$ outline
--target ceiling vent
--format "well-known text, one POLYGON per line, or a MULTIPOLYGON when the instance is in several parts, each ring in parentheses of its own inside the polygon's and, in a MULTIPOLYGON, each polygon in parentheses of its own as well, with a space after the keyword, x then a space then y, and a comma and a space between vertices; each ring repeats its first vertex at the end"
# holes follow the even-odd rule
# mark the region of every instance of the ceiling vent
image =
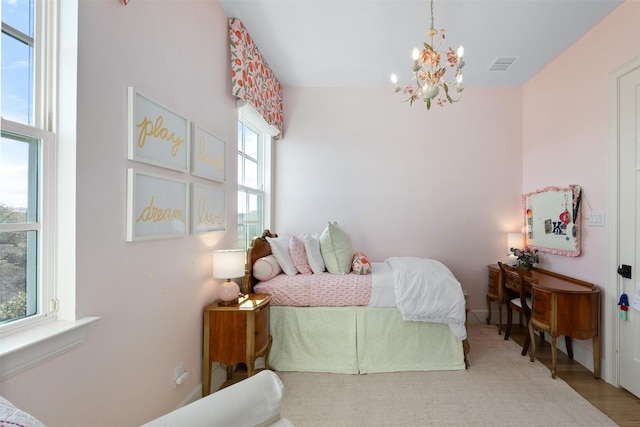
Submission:
POLYGON ((514 64, 518 57, 497 57, 494 61, 489 67, 489 71, 506 71, 514 64))

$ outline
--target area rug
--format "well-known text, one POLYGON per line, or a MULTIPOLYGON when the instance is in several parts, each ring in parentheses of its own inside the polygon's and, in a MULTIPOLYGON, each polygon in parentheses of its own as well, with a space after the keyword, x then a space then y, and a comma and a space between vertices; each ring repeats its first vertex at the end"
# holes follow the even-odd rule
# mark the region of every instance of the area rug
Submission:
POLYGON ((308 426, 571 426, 615 426, 612 420, 583 398, 561 379, 552 379, 548 368, 538 361, 531 363, 528 356, 520 356, 521 347, 511 340, 505 341, 496 332, 495 326, 470 325, 468 334, 471 348, 469 369, 460 371, 412 372, 353 375, 321 373, 277 372, 285 387, 281 414, 297 427, 308 426))

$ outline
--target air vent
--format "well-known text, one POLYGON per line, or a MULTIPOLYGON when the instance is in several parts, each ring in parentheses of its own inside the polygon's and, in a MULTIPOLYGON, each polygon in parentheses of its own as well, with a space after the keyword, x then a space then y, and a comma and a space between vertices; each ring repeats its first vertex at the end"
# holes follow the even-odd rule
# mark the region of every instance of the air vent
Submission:
POLYGON ((489 67, 489 71, 505 71, 509 69, 513 65, 517 59, 516 57, 497 57, 494 61, 489 67))

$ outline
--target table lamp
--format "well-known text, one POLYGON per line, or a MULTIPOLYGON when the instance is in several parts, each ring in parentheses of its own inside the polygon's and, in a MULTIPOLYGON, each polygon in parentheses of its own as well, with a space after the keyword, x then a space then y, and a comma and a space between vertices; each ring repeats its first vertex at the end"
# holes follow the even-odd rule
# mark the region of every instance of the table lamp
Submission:
POLYGON ((523 249, 524 241, 522 233, 508 233, 507 237, 508 243, 508 264, 513 266, 517 264, 517 257, 511 252, 511 248, 523 249))
POLYGON ((230 279, 244 276, 245 270, 245 254, 243 249, 232 249, 230 250, 215 250, 213 254, 213 277, 217 279, 227 279, 218 287, 218 292, 219 304, 224 305, 231 305, 237 303, 240 292, 239 286, 230 279))

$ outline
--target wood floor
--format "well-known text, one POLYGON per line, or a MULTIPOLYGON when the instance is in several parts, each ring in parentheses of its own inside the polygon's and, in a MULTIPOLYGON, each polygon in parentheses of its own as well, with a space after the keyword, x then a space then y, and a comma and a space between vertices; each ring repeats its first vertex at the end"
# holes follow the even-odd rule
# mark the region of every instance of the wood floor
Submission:
MULTIPOLYGON (((604 413, 616 423, 621 426, 640 426, 640 399, 627 391, 613 386, 600 379, 595 379, 592 372, 588 370, 578 363, 568 358, 565 353, 557 351, 557 377, 561 378, 594 406, 604 413)), ((536 358, 550 368, 551 364, 551 347, 548 342, 542 343, 536 340, 536 358)), ((510 338, 523 346, 526 328, 513 325, 510 338)))

